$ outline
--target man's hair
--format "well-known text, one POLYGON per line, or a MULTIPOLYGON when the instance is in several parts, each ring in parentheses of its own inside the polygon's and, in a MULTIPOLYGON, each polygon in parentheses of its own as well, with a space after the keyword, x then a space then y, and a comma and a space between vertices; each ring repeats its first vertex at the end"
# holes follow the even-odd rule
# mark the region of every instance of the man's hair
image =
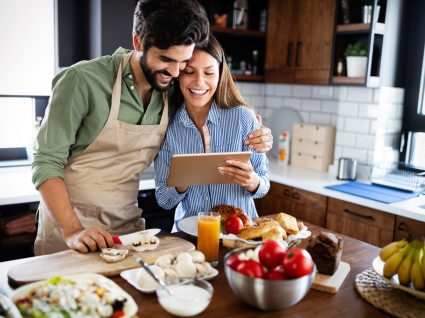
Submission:
POLYGON ((166 49, 174 45, 189 45, 194 44, 202 47, 208 41, 209 27, 208 19, 204 9, 196 0, 139 0, 135 9, 133 23, 133 32, 139 36, 143 44, 143 48, 146 50, 153 46, 157 47, 161 49, 166 49))

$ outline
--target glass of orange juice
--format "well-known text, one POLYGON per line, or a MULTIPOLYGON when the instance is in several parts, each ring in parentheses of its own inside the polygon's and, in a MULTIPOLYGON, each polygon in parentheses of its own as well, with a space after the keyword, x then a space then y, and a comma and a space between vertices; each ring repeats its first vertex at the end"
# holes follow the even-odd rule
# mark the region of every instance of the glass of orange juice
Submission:
POLYGON ((199 212, 198 215, 198 234, 197 249, 204 253, 206 261, 210 262, 213 266, 214 265, 218 264, 219 246, 220 224, 220 214, 215 212, 199 212))

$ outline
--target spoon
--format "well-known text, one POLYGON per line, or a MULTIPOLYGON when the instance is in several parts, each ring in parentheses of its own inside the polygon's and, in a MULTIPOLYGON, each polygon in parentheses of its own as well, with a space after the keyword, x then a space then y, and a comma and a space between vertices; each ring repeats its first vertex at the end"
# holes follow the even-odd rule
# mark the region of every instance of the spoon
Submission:
POLYGON ((140 257, 136 256, 134 256, 135 259, 148 273, 158 284, 166 290, 169 295, 173 295, 172 291, 170 289, 167 284, 154 273, 144 261, 140 257))

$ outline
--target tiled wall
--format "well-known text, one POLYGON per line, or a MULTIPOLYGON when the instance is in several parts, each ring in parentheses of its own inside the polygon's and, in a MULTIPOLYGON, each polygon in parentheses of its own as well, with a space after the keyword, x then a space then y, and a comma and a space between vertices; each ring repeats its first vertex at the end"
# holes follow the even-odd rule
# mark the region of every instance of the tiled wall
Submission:
POLYGON ((384 161, 393 161, 398 160, 398 146, 402 120, 404 90, 400 88, 369 88, 361 87, 294 85, 278 84, 243 83, 237 83, 238 86, 247 102, 254 106, 257 112, 263 116, 266 124, 275 109, 286 107, 296 109, 306 123, 316 123, 336 126, 337 130, 334 157, 335 162, 340 157, 348 157, 355 158, 364 163, 378 163, 384 161))

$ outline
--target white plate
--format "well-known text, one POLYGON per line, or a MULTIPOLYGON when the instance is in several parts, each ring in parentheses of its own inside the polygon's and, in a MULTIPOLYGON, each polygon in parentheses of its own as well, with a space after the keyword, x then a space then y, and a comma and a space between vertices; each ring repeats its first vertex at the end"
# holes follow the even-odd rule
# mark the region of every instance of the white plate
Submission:
MULTIPOLYGON (((197 220, 197 216, 191 216, 183 219, 178 222, 178 228, 182 231, 186 233, 194 236, 198 236, 197 220)), ((295 240, 307 238, 311 235, 311 232, 307 230, 307 227, 306 227, 296 235, 289 235, 286 241, 288 243, 295 240)), ((243 241, 249 244, 259 244, 263 241, 244 240, 232 234, 228 235, 221 233, 220 238, 234 239, 243 241)))
POLYGON ((415 296, 422 299, 425 299, 425 292, 417 290, 412 287, 408 287, 400 284, 398 279, 398 275, 394 275, 391 279, 386 278, 383 274, 383 271, 384 263, 380 258, 378 255, 373 261, 372 266, 375 272, 384 280, 395 287, 406 292, 415 296))
MULTIPOLYGON (((125 270, 120 273, 121 278, 122 277, 135 288, 143 293, 149 293, 147 294, 153 293, 157 290, 155 289, 149 289, 140 287, 136 280, 137 276, 137 272, 142 268, 133 268, 135 269, 125 270)), ((202 278, 202 280, 209 280, 217 276, 219 272, 217 269, 213 268, 211 274, 202 278)))
POLYGON ((6 317, 15 318, 22 318, 22 316, 19 311, 18 309, 11 299, 5 295, 4 296, 1 292, 0 294, 0 309, 5 310, 6 312, 6 317))
MULTIPOLYGON (((126 298, 127 300, 124 306, 125 317, 132 317, 137 314, 138 308, 133 298, 114 282, 108 278, 99 274, 82 274, 78 275, 63 276, 63 278, 69 279, 75 281, 82 281, 95 282, 100 286, 110 291, 115 295, 120 298, 126 298)), ((41 281, 22 286, 14 291, 11 298, 14 302, 25 297, 31 293, 35 289, 47 283, 45 280, 41 281)))

